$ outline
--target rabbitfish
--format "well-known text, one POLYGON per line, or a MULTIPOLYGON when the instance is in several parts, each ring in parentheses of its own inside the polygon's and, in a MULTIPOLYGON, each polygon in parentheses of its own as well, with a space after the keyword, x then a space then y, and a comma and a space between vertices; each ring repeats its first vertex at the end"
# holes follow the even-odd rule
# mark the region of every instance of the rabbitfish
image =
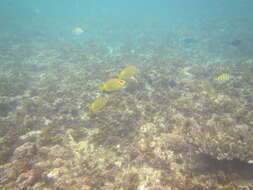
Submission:
POLYGON ((105 107, 108 102, 109 99, 105 97, 102 97, 98 98, 92 102, 89 106, 89 112, 92 113, 96 113, 100 111, 105 107))
POLYGON ((125 85, 126 81, 121 79, 113 78, 114 79, 110 79, 104 82, 99 86, 100 90, 104 91, 108 91, 108 92, 117 90, 121 88, 121 87, 125 85))
POLYGON ((129 66, 128 66, 122 70, 118 76, 120 79, 126 79, 131 77, 135 75, 139 72, 139 69, 136 67, 131 65, 129 66))

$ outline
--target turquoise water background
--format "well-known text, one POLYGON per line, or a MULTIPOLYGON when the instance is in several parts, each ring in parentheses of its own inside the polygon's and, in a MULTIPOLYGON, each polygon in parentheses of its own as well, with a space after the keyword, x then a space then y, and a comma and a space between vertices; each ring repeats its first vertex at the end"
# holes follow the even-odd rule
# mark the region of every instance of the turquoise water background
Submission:
MULTIPOLYGON (((114 40, 127 34, 131 36, 133 40, 136 36, 136 32, 140 33, 145 32, 147 28, 157 29, 156 34, 159 35, 160 29, 165 30, 169 30, 174 27, 181 26, 196 25, 200 23, 208 24, 208 22, 227 20, 233 21, 238 19, 242 22, 250 22, 252 18, 251 8, 253 4, 251 0, 212 0, 214 1, 200 0, 189 1, 181 0, 141 0, 135 1, 111 0, 107 1, 103 0, 72 0, 56 0, 52 1, 46 0, 40 0, 36 1, 32 0, 21 1, 13 0, 5 0, 1 2, 0 12, 1 34, 11 33, 17 35, 26 35, 35 36, 39 34, 46 36, 54 35, 53 38, 73 40, 72 29, 78 26, 83 27, 88 33, 81 38, 105 38, 114 36, 114 40)), ((215 27, 213 30, 217 30, 215 27)))
POLYGON ((0 190, 116 190, 211 190, 234 190, 253 189, 253 56, 253 0, 56 0, 0 0, 0 190))

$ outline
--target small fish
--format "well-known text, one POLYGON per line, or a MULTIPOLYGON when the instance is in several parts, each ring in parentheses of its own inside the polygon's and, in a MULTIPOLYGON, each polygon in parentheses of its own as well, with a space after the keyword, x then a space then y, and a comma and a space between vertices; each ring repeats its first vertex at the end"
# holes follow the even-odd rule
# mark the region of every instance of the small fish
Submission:
POLYGON ((110 79, 106 81, 99 86, 99 89, 103 91, 114 91, 119 89, 123 86, 125 85, 126 81, 121 79, 115 78, 111 79, 110 79))
POLYGON ((127 79, 135 75, 139 72, 139 69, 136 67, 131 65, 129 66, 128 66, 122 70, 118 76, 119 79, 127 79))
POLYGON ((89 112, 90 114, 99 112, 100 111, 105 107, 108 102, 109 98, 103 97, 99 97, 101 98, 98 98, 90 104, 88 108, 89 108, 89 112))
POLYGON ((224 73, 220 75, 217 77, 218 82, 219 81, 228 81, 230 79, 230 75, 228 73, 224 73))
POLYGON ((77 27, 73 29, 72 32, 72 33, 76 35, 80 35, 84 33, 84 29, 80 27, 77 27))
POLYGON ((242 44, 242 40, 239 39, 235 39, 233 40, 229 43, 233 46, 237 47, 241 45, 242 44))
POLYGON ((181 69, 180 73, 186 77, 192 77, 190 78, 194 77, 193 74, 190 73, 190 71, 191 67, 185 67, 181 69))

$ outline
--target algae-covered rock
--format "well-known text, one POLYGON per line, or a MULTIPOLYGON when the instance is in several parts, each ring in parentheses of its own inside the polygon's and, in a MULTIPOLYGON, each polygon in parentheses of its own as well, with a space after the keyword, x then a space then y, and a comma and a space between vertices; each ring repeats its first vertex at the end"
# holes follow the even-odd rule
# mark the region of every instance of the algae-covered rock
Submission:
POLYGON ((224 114, 219 116, 215 115, 202 126, 198 125, 194 125, 190 126, 189 135, 188 134, 187 139, 190 143, 194 144, 197 149, 197 152, 207 154, 219 160, 224 160, 222 159, 229 160, 238 159, 246 162, 253 159, 253 138, 252 140, 253 130, 249 125, 245 124, 237 124, 234 118, 224 114))

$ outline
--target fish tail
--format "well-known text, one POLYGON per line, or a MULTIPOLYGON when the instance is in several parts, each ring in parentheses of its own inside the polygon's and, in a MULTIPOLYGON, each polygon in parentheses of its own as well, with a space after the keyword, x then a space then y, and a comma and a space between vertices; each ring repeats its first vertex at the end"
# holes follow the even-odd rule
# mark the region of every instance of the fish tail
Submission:
POLYGON ((88 116, 90 116, 94 115, 94 112, 92 110, 88 110, 88 116))
POLYGON ((99 89, 102 91, 104 91, 105 87, 104 83, 102 83, 101 85, 100 83, 99 89))
POLYGON ((122 78, 121 74, 119 74, 116 76, 120 79, 122 79, 122 78))

